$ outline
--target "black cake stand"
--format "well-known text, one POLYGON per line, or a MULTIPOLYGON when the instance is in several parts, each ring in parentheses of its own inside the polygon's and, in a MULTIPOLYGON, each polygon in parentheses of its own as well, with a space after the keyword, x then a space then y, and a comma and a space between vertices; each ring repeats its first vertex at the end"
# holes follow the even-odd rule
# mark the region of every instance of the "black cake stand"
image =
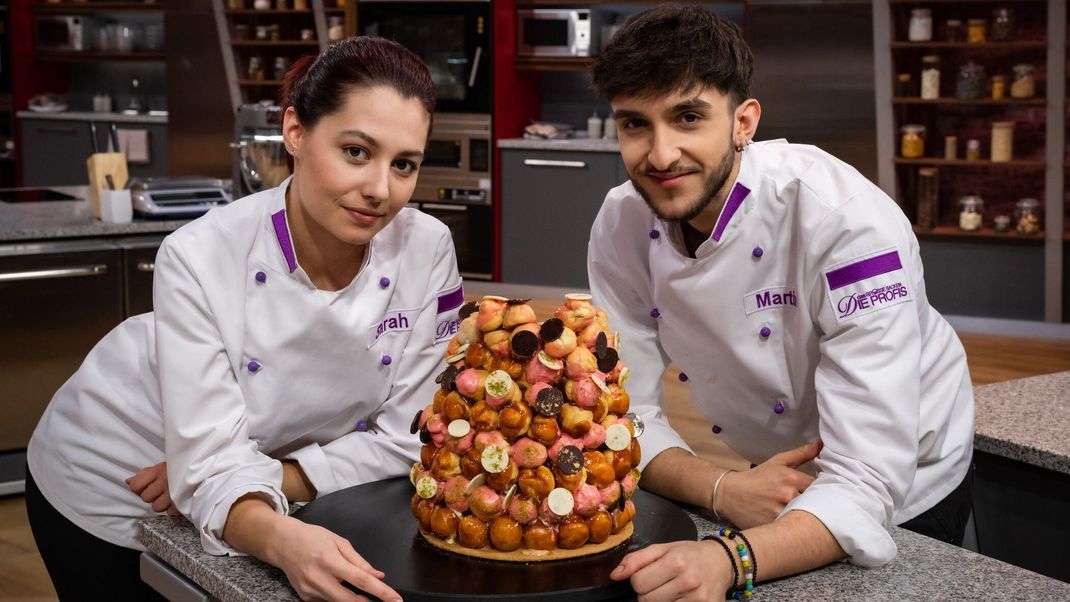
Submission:
POLYGON ((409 602, 465 599, 590 601, 630 599, 636 597, 627 582, 611 581, 609 575, 626 553, 657 543, 697 539, 697 532, 693 522, 685 512, 671 502, 639 489, 632 498, 636 505, 635 530, 629 542, 623 546, 595 555, 573 559, 535 563, 520 563, 475 559, 435 548, 423 540, 410 509, 410 501, 415 489, 405 477, 356 486, 327 495, 308 504, 295 513, 296 517, 308 523, 322 526, 349 540, 357 551, 373 566, 386 573, 385 581, 409 602))

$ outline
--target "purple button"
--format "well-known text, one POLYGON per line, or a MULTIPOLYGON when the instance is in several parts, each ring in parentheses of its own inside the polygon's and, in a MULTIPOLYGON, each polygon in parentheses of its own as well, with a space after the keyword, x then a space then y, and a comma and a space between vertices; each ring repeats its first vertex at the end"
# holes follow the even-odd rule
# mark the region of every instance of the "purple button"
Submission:
POLYGON ((356 430, 359 432, 366 432, 368 429, 368 424, 366 420, 360 420, 356 425, 356 430))
POLYGON ((687 382, 689 380, 688 376, 684 373, 680 372, 678 376, 679 381, 683 382, 687 382))
POLYGON ((262 271, 258 271, 255 275, 255 279, 258 283, 262 283, 266 282, 267 277, 266 273, 262 271))
POLYGON ((756 245, 752 251, 752 256, 756 258, 760 258, 764 255, 764 251, 760 246, 756 245))
POLYGON ((777 401, 773 408, 775 413, 777 414, 781 414, 785 411, 785 407, 783 403, 781 401, 777 401))
POLYGON ((767 326, 763 326, 760 330, 759 334, 763 338, 768 338, 771 334, 771 329, 767 326))
POLYGON ((657 307, 651 309, 650 314, 651 317, 655 319, 659 318, 661 314, 657 307))
POLYGON ((392 363, 392 359, 390 355, 388 355, 384 354, 381 358, 381 362, 383 366, 388 366, 392 363))
POLYGON ((714 434, 718 434, 722 431, 721 427, 715 424, 714 424, 711 429, 714 434))
POLYGON ((247 367, 250 373, 255 373, 260 370, 262 366, 257 361, 253 360, 248 362, 247 367))
POLYGON ((653 240, 657 240, 660 236, 660 232, 656 229, 652 229, 649 233, 649 237, 653 240))
POLYGON ((382 276, 379 281, 379 285, 383 288, 387 288, 390 284, 391 282, 389 278, 385 276, 382 276))

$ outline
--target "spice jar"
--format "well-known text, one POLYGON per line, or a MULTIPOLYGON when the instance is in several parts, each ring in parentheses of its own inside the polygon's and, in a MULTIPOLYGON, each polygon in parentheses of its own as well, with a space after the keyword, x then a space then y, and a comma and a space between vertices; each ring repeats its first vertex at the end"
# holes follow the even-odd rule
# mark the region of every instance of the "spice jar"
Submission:
POLYGON ((924 154, 926 129, 924 125, 914 124, 906 124, 901 127, 901 155, 905 158, 921 158, 924 154))
POLYGON ((971 161, 980 160, 980 142, 976 139, 971 139, 967 141, 965 159, 971 161))
POLYGON ((254 0, 253 8, 257 10, 271 10, 271 0, 254 0))
POLYGON ((280 41, 280 26, 277 24, 267 26, 267 31, 268 39, 272 41, 280 41))
POLYGON ((1033 97, 1035 93, 1035 88, 1034 67, 1030 64, 1018 64, 1013 67, 1013 80, 1011 84, 1010 95, 1014 98, 1024 99, 1033 97))
POLYGON ((993 218, 994 230, 1000 233, 1005 233, 1009 231, 1010 217, 1005 215, 998 215, 993 218))
POLYGON ((331 41, 337 41, 343 39, 345 34, 344 33, 343 21, 342 17, 332 16, 328 18, 328 39, 331 41))
POLYGON ((924 167, 918 169, 918 184, 917 207, 916 224, 920 229, 931 230, 936 226, 938 210, 938 169, 934 167, 924 167))
POLYGON ((1037 199, 1031 198, 1022 198, 1016 204, 1016 229, 1019 234, 1028 235, 1034 235, 1038 233, 1040 229, 1039 203, 1037 199))
POLYGON ((960 212, 959 217, 959 229, 963 231, 976 231, 981 228, 983 221, 982 215, 984 202, 982 198, 978 196, 966 196, 959 199, 960 212))
POLYGON ((960 67, 956 84, 956 97, 960 100, 977 100, 982 98, 985 93, 985 82, 986 80, 984 67, 971 61, 960 67))
POLYGON ((993 14, 990 35, 992 41, 1004 42, 1011 41, 1014 36, 1014 14, 1012 9, 1004 7, 994 9, 993 14))
POLYGON ((245 8, 245 0, 228 0, 227 7, 231 10, 241 10, 245 8))
POLYGON ((311 41, 315 39, 315 30, 308 28, 300 30, 300 39, 304 41, 311 41))
POLYGON ((913 89, 911 74, 907 73, 901 73, 897 75, 896 93, 896 97, 901 98, 906 98, 915 96, 913 89))
POLYGON ((996 162, 1009 162, 1012 158, 1012 153, 1014 122, 1010 121, 1000 121, 992 123, 991 144, 991 161, 996 162))
POLYGON ((255 39, 259 41, 266 41, 269 35, 268 30, 268 26, 259 25, 255 27, 255 39))
POLYGON ((961 19, 947 19, 945 26, 945 33, 946 41, 960 43, 966 41, 966 33, 965 28, 961 19))
POLYGON ((250 36, 250 26, 246 24, 237 24, 234 28, 234 39, 239 41, 244 40, 248 40, 250 36))
POLYGON ((986 23, 984 19, 967 19, 967 43, 984 43, 986 40, 986 23))
POLYGON ((1005 76, 999 75, 994 75, 991 79, 991 98, 994 100, 999 100, 1003 99, 1005 94, 1006 80, 1005 76))
POLYGON ((253 80, 263 80, 265 76, 262 62, 260 57, 255 56, 249 58, 247 72, 248 79, 253 80))
POLYGON ((908 28, 908 40, 914 42, 926 42, 932 40, 932 17, 930 9, 922 8, 917 8, 912 10, 908 28))
POLYGON ((927 55, 922 57, 921 80, 920 98, 924 99, 938 99, 940 91, 940 63, 938 55, 927 55))
POLYGON ((957 136, 945 136, 945 145, 944 158, 947 160, 953 160, 957 159, 957 136))
POLYGON ((280 80, 284 79, 287 70, 289 66, 289 59, 284 56, 275 57, 274 64, 274 76, 276 80, 280 80))
POLYGON ((308 0, 294 0, 294 10, 299 11, 306 11, 309 7, 308 0))

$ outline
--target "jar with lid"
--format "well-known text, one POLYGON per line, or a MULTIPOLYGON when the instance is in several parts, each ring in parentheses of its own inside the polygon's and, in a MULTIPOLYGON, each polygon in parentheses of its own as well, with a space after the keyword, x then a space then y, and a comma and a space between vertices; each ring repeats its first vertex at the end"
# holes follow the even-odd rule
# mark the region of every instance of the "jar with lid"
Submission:
POLYGON ((993 75, 991 78, 991 98, 994 100, 1000 100, 1004 98, 1006 86, 1006 78, 1002 75, 993 75))
POLYGON ((940 94, 940 61, 938 55, 927 55, 922 57, 920 98, 925 99, 938 99, 940 94))
POLYGON ((998 215, 993 218, 993 227, 995 231, 1001 233, 1005 233, 1009 231, 1010 217, 1006 215, 998 215))
POLYGON ((982 215, 984 202, 982 198, 978 196, 966 196, 959 199, 960 214, 959 215, 959 229, 963 231, 976 231, 981 228, 983 221, 982 215))
POLYGON ((257 10, 271 10, 271 0, 254 0, 253 8, 257 10))
POLYGON ((1012 98, 1024 99, 1033 97, 1035 93, 1035 86, 1034 67, 1030 64, 1019 64, 1012 67, 1013 75, 1013 79, 1010 89, 1010 94, 1012 98))
POLYGON ((981 155, 980 146, 980 141, 976 139, 971 139, 967 141, 965 159, 971 161, 979 160, 981 155))
POLYGON ((309 7, 308 0, 294 0, 294 10, 299 11, 306 11, 309 7))
POLYGON ((1019 234, 1028 235, 1036 235, 1040 230, 1039 201, 1034 198, 1022 198, 1016 204, 1016 229, 1019 234))
POLYGON ((337 41, 343 39, 345 36, 343 24, 343 18, 338 16, 330 16, 328 19, 328 40, 333 41, 337 41))
POLYGON ((964 42, 966 39, 966 31, 961 19, 947 19, 945 26, 945 37, 947 42, 964 42))
POLYGON ((932 40, 932 17, 931 10, 926 8, 917 8, 911 10, 911 15, 908 28, 908 40, 914 42, 926 42, 932 40))
POLYGON ((247 69, 247 77, 251 80, 263 80, 265 76, 263 65, 261 58, 257 56, 254 56, 249 58, 247 69))
POLYGON ((982 98, 985 94, 985 90, 986 76, 984 67, 971 61, 960 67, 956 84, 956 97, 960 100, 977 100, 982 98))
POLYGON ((992 19, 990 35, 992 41, 1003 42, 1013 41, 1014 36, 1014 31, 1015 23, 1013 10, 1006 7, 999 7, 994 10, 992 19))
POLYGON ((906 98, 916 96, 913 89, 911 73, 901 73, 897 75, 897 79, 895 96, 899 98, 906 98))
POLYGON ((228 0, 227 7, 231 10, 240 10, 245 9, 245 0, 228 0))
POLYGON ((991 144, 991 161, 996 162, 1007 162, 1011 161, 1012 157, 1014 122, 1010 121, 1000 121, 992 123, 991 144))
POLYGON ((274 76, 276 80, 283 80, 289 67, 289 61, 288 57, 282 56, 277 56, 274 61, 274 76))
POLYGON ((949 135, 945 137, 945 147, 944 158, 947 160, 953 160, 957 159, 957 136, 949 135))
POLYGON ((916 225, 922 230, 931 230, 936 226, 938 214, 938 169, 934 167, 924 167, 918 169, 918 183, 917 204, 916 225))
POLYGON ((925 148, 925 141, 926 129, 924 125, 916 124, 906 124, 901 127, 901 155, 905 158, 919 158, 924 156, 925 148))
POLYGON ((986 23, 985 19, 968 19, 966 31, 967 35, 966 41, 969 43, 984 43, 986 40, 986 23))

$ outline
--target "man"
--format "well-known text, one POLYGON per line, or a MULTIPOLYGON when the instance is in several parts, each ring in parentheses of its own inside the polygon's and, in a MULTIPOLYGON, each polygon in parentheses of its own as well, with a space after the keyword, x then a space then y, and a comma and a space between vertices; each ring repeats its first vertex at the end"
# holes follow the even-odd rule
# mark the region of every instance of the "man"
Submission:
MULTIPOLYGON (((753 58, 737 27, 698 7, 665 5, 634 16, 618 32, 593 66, 594 86, 611 104, 630 181, 610 191, 592 229, 588 263, 592 291, 621 331, 623 357, 637 369, 629 387, 634 408, 646 421, 644 487, 668 497, 709 508, 741 528, 762 580, 797 573, 846 557, 864 567, 891 561, 897 552, 888 530, 898 524, 958 544, 970 511, 973 422, 972 388, 962 347, 951 327, 927 302, 917 240, 898 206, 850 166, 816 148, 777 141, 752 144, 761 113, 760 104, 748 95, 753 58), (713 433, 757 467, 734 473, 695 457, 667 423, 659 405, 661 376, 670 360, 681 368, 697 408, 714 424, 713 433)), ((742 537, 723 546, 717 540, 656 545, 626 556, 612 576, 629 580, 643 600, 712 599, 741 584, 755 565, 744 567, 736 547, 742 537)))

